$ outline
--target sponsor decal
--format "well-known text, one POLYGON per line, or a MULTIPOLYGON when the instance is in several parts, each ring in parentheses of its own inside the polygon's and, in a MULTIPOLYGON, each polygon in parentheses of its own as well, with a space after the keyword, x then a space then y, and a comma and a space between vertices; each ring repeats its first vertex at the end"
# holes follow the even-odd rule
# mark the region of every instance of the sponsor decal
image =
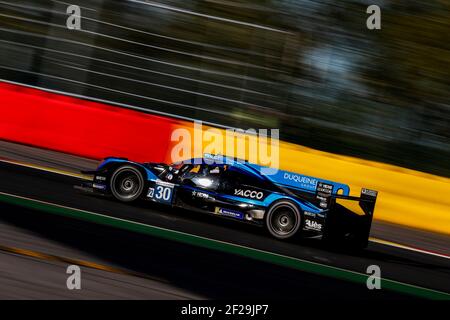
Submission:
POLYGON ((156 183, 156 185, 164 186, 172 188, 176 185, 175 184, 168 182, 163 181, 161 180, 157 180, 156 183))
POLYGON ((317 187, 317 192, 319 192, 327 194, 331 194, 332 192, 333 186, 328 184, 323 183, 319 183, 317 187))
POLYGON ((308 219, 306 219, 305 222, 305 229, 309 229, 319 231, 323 230, 322 229, 322 224, 319 223, 315 221, 308 219))
POLYGON ((251 190, 235 189, 234 194, 238 196, 254 199, 258 199, 259 200, 263 198, 264 197, 264 193, 260 191, 251 190))
POLYGON ((315 216, 316 214, 312 212, 306 211, 304 211, 304 215, 307 216, 315 216))
POLYGON ((106 190, 106 185, 93 183, 92 187, 98 189, 102 190, 106 190))
POLYGON ((157 180, 154 187, 150 187, 147 194, 147 197, 157 202, 168 204, 171 204, 172 202, 173 195, 174 191, 174 184, 165 182, 160 180, 157 180))
POLYGON ((220 171, 219 167, 217 167, 215 168, 208 173, 212 174, 216 174, 220 173, 220 171))
POLYGON ((220 215, 235 218, 242 220, 244 217, 243 213, 241 212, 230 209, 216 207, 214 213, 220 215))
POLYGON ((223 156, 219 154, 220 155, 215 155, 207 153, 206 152, 203 156, 205 159, 218 160, 216 161, 221 160, 223 159, 223 156))
POLYGON ((320 207, 325 209, 329 207, 330 201, 330 197, 333 191, 333 185, 327 184, 328 183, 319 182, 317 185, 316 194, 316 198, 320 201, 319 205, 320 207))
POLYGON ((102 176, 95 176, 95 179, 99 181, 106 181, 106 177, 102 176))
POLYGON ((195 197, 206 199, 210 198, 210 197, 207 193, 195 191, 196 190, 192 191, 192 196, 195 197))
POLYGON ((318 181, 317 180, 317 179, 291 173, 287 172, 285 172, 283 176, 284 179, 286 180, 290 180, 294 181, 303 186, 303 185, 307 185, 311 187, 316 187, 318 181))
POLYGON ((327 208, 328 204, 327 203, 327 198, 318 196, 317 199, 321 200, 320 201, 319 206, 322 208, 327 208))
POLYGON ((377 195, 377 191, 372 190, 364 188, 363 188, 361 192, 362 194, 367 195, 372 197, 376 197, 377 195))

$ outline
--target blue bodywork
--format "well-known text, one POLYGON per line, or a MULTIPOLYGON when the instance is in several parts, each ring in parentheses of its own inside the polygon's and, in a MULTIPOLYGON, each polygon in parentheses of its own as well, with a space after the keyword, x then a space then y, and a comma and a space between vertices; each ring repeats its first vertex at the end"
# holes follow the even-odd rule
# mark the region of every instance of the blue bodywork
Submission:
MULTIPOLYGON (((206 155, 202 158, 195 158, 186 160, 181 163, 186 164, 212 164, 220 166, 226 165, 230 167, 230 170, 235 170, 251 176, 262 181, 269 181, 274 184, 279 186, 314 194, 319 180, 333 185, 333 194, 337 194, 341 190, 340 194, 345 195, 349 195, 350 189, 348 185, 291 172, 279 170, 273 175, 267 175, 260 173, 268 168, 242 160, 232 158, 219 155, 206 155)), ((232 195, 220 194, 215 192, 202 189, 201 192, 206 193, 213 197, 218 198, 218 197, 250 204, 253 205, 267 208, 276 201, 283 199, 288 199, 295 202, 303 211, 307 211, 313 213, 320 213, 324 211, 316 205, 304 199, 281 192, 273 192, 266 197, 263 201, 232 195)), ((98 168, 98 171, 112 163, 128 163, 142 168, 146 173, 147 180, 154 183, 160 179, 148 168, 144 164, 130 161, 127 159, 121 158, 109 157, 104 160, 98 168)), ((177 187, 192 189, 197 189, 190 186, 177 185, 177 187)))
MULTIPOLYGON (((234 169, 240 170, 262 181, 266 180, 274 184, 279 186, 306 192, 313 194, 316 192, 317 184, 320 181, 333 185, 333 194, 341 194, 347 197, 350 193, 350 188, 348 185, 291 172, 279 170, 274 174, 269 175, 261 173, 269 168, 248 162, 244 160, 236 159, 220 155, 211 155, 205 154, 203 158, 196 158, 185 161, 182 163, 203 164, 227 165, 234 169)), ((226 195, 222 195, 222 197, 264 207, 268 207, 276 201, 283 199, 288 199, 294 201, 302 210, 317 213, 325 211, 310 202, 303 199, 280 192, 274 192, 262 201, 255 200, 234 196, 226 195)))
POLYGON ((333 217, 339 216, 341 233, 347 235, 355 234, 365 245, 367 241, 377 196, 377 191, 362 188, 360 197, 351 197, 349 185, 287 171, 276 170, 238 159, 217 155, 206 154, 201 158, 188 159, 175 164, 151 163, 137 163, 124 158, 109 157, 105 159, 95 171, 87 172, 94 175, 93 182, 86 187, 100 194, 111 194, 119 200, 126 201, 116 194, 123 185, 115 179, 123 172, 133 172, 137 178, 144 182, 132 202, 138 198, 163 204, 261 225, 268 223, 277 207, 289 207, 303 217, 300 219, 302 231, 315 237, 329 234, 330 225, 336 223, 333 217), (364 216, 356 215, 335 202, 339 198, 358 201, 364 212, 364 216))

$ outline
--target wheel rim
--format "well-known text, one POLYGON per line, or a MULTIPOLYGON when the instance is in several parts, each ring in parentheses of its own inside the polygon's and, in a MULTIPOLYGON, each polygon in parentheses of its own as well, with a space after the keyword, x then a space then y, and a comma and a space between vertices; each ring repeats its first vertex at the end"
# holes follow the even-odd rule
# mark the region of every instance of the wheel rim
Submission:
POLYGON ((276 234, 280 236, 284 236, 288 235, 293 232, 296 228, 298 222, 296 221, 298 220, 294 211, 290 207, 286 206, 280 206, 274 210, 271 216, 270 222, 271 222, 272 229, 276 234))
POLYGON ((124 200, 128 200, 136 198, 139 194, 141 185, 140 180, 138 176, 134 171, 130 170, 124 170, 117 173, 114 177, 112 184, 114 190, 118 197, 124 200))

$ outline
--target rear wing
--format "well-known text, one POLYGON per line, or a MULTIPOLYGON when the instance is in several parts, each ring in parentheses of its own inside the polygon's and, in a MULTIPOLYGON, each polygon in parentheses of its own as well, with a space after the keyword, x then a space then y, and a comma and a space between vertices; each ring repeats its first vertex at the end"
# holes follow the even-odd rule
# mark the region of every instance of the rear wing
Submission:
POLYGON ((363 211, 367 216, 373 216, 374 211, 378 193, 377 191, 364 188, 361 189, 361 193, 360 197, 345 195, 333 194, 333 190, 334 186, 328 183, 324 182, 318 182, 316 189, 316 196, 315 196, 319 203, 319 207, 325 210, 330 208, 335 201, 335 199, 339 199, 354 200, 359 202, 359 205, 363 211))

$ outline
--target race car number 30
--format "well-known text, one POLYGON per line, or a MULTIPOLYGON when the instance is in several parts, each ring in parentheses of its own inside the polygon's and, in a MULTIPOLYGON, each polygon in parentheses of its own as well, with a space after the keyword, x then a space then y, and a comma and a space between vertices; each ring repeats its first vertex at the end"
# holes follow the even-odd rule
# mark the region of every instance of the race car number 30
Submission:
POLYGON ((147 197, 157 202, 168 204, 171 204, 172 202, 174 185, 172 184, 161 181, 157 181, 155 185, 156 186, 150 187, 148 192, 147 197))

